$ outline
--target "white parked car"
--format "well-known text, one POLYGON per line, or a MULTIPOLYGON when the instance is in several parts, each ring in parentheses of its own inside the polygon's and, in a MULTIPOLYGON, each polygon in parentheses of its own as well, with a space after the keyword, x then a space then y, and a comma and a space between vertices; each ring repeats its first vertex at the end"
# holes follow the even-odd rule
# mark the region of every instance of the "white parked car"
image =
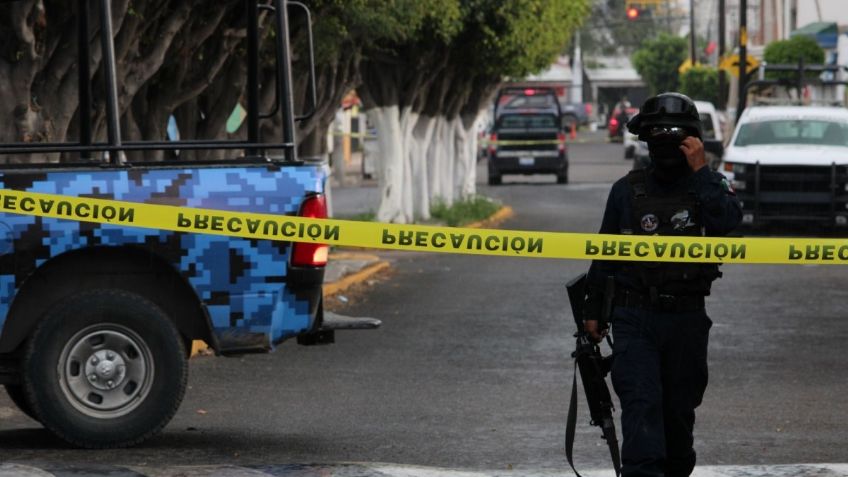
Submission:
POLYGON ((726 152, 721 170, 731 183, 743 205, 743 223, 751 225, 765 225, 773 222, 845 227, 848 223, 848 109, 840 107, 784 106, 749 107, 743 112, 726 152))
MULTIPOLYGON (((694 101, 700 116, 703 135, 704 140, 712 140, 723 142, 724 138, 722 131, 723 116, 718 112, 713 104, 705 101, 694 101)), ((646 167, 650 162, 647 144, 643 141, 639 141, 637 136, 625 130, 624 135, 624 141, 625 159, 636 159, 635 167, 646 167)), ((721 162, 721 157, 713 152, 707 152, 708 160, 711 167, 715 170, 718 168, 721 162)))

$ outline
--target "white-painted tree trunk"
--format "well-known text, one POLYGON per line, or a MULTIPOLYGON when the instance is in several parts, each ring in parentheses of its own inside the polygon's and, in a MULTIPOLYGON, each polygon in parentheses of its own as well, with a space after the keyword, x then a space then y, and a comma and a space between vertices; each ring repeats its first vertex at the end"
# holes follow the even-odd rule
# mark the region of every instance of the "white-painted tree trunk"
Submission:
POLYGON ((378 132, 377 137, 377 161, 378 180, 381 190, 381 200, 376 219, 383 222, 408 223, 412 219, 404 213, 403 189, 405 173, 406 157, 403 141, 404 136, 401 130, 400 111, 397 105, 392 106, 373 108, 366 111, 367 116, 378 132))
POLYGON ((412 175, 413 211, 416 218, 424 220, 430 219, 430 164, 428 160, 428 154, 431 147, 436 124, 436 117, 420 115, 412 132, 412 139, 409 145, 409 153, 412 175))
POLYGON ((377 150, 378 177, 381 189, 381 201, 377 214, 378 221, 401 223, 410 223, 416 218, 426 220, 430 218, 430 208, 433 201, 440 201, 450 205, 459 198, 466 198, 476 194, 476 155, 477 141, 475 121, 467 128, 460 117, 453 118, 422 116, 408 108, 401 110, 396 106, 369 109, 366 113, 368 118, 378 131, 377 150))
POLYGON ((437 117, 434 134, 428 153, 428 162, 430 166, 430 195, 431 201, 440 201, 450 205, 454 202, 455 157, 456 145, 453 122, 444 117, 437 117))
POLYGON ((459 199, 466 199, 472 196, 476 193, 476 182, 477 132, 476 130, 477 118, 471 121, 467 128, 461 119, 458 118, 452 122, 456 144, 455 147, 456 154, 455 171, 456 176, 454 180, 455 188, 455 197, 459 199))
POLYGON ((400 128, 402 136, 402 141, 404 165, 404 169, 403 182, 401 186, 402 196, 402 207, 404 215, 408 222, 413 222, 415 217, 414 190, 414 181, 413 158, 410 152, 414 144, 413 135, 413 131, 420 113, 414 112, 408 107, 401 110, 400 121, 400 128))

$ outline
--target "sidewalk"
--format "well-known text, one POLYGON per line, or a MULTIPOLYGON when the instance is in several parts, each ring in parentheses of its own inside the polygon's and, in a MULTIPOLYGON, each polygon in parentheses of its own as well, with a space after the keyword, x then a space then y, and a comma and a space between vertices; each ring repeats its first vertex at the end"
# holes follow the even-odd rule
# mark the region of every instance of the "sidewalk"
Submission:
POLYGON ((330 211, 332 216, 338 218, 347 218, 370 213, 376 213, 380 202, 380 191, 376 178, 363 178, 362 167, 363 154, 359 152, 352 152, 350 162, 344 164, 344 175, 335 170, 329 179, 330 197, 330 211))

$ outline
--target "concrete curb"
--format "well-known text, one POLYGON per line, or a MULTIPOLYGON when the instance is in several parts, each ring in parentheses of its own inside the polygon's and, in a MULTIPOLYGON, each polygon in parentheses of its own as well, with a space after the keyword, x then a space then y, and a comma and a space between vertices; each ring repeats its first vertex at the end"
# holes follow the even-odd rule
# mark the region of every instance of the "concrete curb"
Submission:
POLYGON ((488 218, 462 226, 466 228, 485 228, 494 227, 500 224, 504 221, 514 216, 514 210, 509 206, 503 206, 488 218))
POLYGON ((363 282, 382 270, 389 268, 390 264, 386 261, 379 261, 369 265, 358 271, 350 274, 337 281, 332 283, 324 284, 323 294, 325 298, 335 295, 355 285, 363 282))

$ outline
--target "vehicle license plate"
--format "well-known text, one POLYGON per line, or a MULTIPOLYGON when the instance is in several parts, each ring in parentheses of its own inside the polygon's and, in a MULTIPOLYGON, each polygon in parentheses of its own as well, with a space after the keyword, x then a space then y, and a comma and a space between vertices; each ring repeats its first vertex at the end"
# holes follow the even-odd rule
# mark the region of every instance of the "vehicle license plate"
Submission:
POLYGON ((535 162, 535 161, 534 157, 520 157, 519 160, 519 164, 522 166, 533 166, 535 162))

